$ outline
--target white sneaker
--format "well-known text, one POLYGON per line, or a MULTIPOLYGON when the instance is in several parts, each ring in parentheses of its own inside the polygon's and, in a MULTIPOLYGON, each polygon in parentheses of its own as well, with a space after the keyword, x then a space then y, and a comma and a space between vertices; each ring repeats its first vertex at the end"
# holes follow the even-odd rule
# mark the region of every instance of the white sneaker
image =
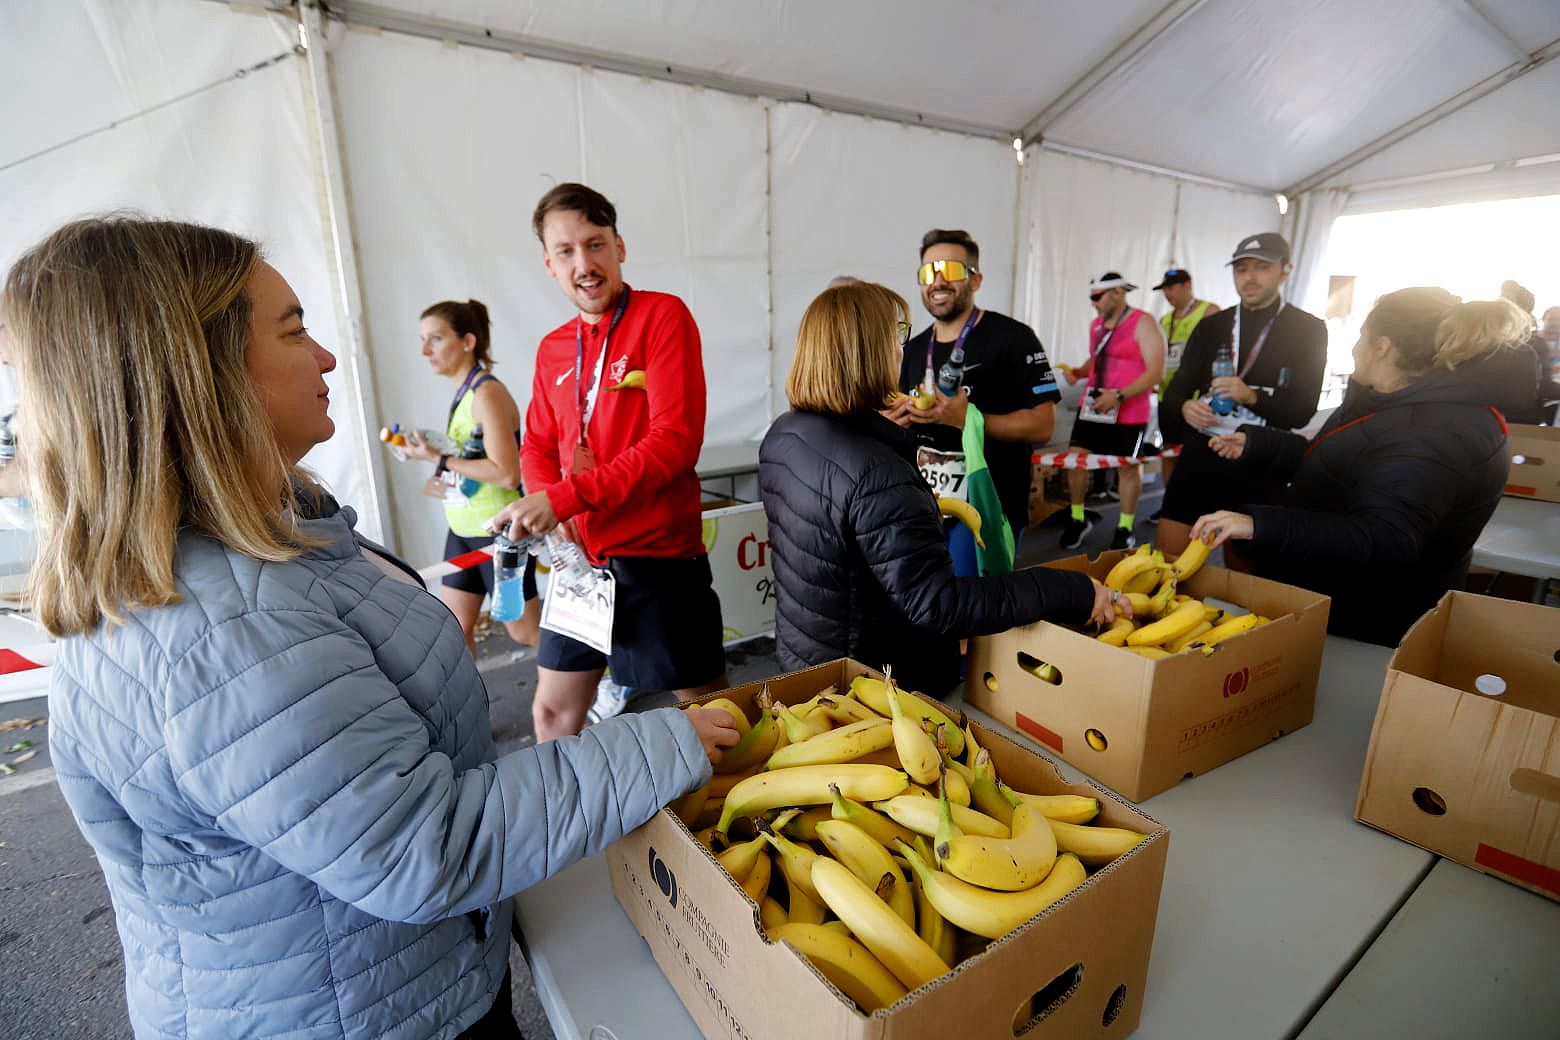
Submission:
POLYGON ((620 714, 624 711, 633 692, 631 688, 619 685, 605 674, 598 684, 595 699, 587 714, 587 718, 590 723, 597 723, 620 714))

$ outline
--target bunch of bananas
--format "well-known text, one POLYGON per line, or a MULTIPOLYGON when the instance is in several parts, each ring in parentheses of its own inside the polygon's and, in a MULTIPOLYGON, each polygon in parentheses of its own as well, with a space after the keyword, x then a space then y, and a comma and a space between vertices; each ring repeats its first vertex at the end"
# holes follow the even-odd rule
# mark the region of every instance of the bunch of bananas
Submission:
POLYGON ((1267 623, 1268 619, 1254 613, 1229 615, 1220 608, 1176 591, 1179 583, 1189 578, 1205 564, 1211 549, 1205 540, 1194 539, 1184 553, 1170 561, 1149 545, 1121 559, 1107 574, 1104 585, 1123 594, 1131 604, 1132 618, 1119 617, 1097 637, 1100 641, 1152 659, 1163 659, 1182 652, 1199 652, 1209 656, 1222 641, 1267 623))
POLYGON ((1026 794, 1009 788, 997 777, 989 750, 979 747, 974 729, 918 695, 901 692, 893 681, 862 676, 842 695, 832 686, 794 707, 775 702, 765 687, 756 698, 757 722, 725 697, 689 709, 722 708, 735 718, 743 738, 722 757, 711 783, 670 806, 751 899, 770 938, 789 943, 867 1014, 895 1002, 1025 922, 1083 883, 1090 868, 1104 866, 1147 836, 1121 827, 1086 826, 1099 812, 1099 800, 1087 796, 1026 794))

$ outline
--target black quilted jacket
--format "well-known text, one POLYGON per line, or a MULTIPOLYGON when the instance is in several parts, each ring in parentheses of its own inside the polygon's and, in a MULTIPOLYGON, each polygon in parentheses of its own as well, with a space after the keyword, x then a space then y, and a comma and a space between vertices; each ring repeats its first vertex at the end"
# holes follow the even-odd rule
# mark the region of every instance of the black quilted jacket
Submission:
POLYGON ((1045 619, 1069 624, 1085 622, 1092 608, 1093 588, 1085 575, 1035 568, 987 578, 956 578, 934 499, 913 464, 913 445, 903 431, 877 414, 848 418, 792 411, 776 419, 760 446, 759 480, 768 520, 777 593, 777 652, 783 666, 797 668, 849 656, 877 669, 889 664, 906 687, 941 697, 959 683, 959 640, 1045 619))
POLYGON ((1396 392, 1384 395, 1352 382, 1344 402, 1312 442, 1272 428, 1244 427, 1248 442, 1243 463, 1289 475, 1291 483, 1279 505, 1250 507, 1254 523, 1253 554, 1258 574, 1331 595, 1330 631, 1391 647, 1449 589, 1462 587, 1475 543, 1499 501, 1510 465, 1502 413, 1515 403, 1530 356, 1520 350, 1506 350, 1450 371, 1437 371, 1396 392))

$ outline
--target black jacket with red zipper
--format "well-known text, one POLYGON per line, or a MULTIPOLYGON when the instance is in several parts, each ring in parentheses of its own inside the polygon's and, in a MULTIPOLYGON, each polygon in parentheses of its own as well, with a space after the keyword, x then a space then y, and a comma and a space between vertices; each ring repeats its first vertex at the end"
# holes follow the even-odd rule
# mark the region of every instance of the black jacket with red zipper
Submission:
POLYGON ((1500 499, 1509 468, 1504 410, 1516 404, 1514 369, 1524 363, 1523 351, 1503 349, 1450 371, 1437 370, 1401 390, 1385 395, 1351 381, 1344 401, 1313 441, 1269 427, 1242 427, 1248 438, 1241 467, 1285 475, 1291 481, 1279 504, 1248 507, 1255 529, 1248 549, 1259 575, 1331 595, 1330 632, 1392 647, 1447 590, 1463 585, 1474 545, 1500 499))

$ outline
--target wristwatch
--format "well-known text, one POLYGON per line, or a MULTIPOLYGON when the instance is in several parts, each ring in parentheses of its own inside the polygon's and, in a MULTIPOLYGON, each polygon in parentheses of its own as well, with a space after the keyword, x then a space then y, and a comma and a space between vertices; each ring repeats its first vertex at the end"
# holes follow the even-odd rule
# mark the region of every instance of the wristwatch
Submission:
POLYGON ((434 476, 440 476, 448 470, 448 462, 450 458, 450 454, 440 453, 434 476))

